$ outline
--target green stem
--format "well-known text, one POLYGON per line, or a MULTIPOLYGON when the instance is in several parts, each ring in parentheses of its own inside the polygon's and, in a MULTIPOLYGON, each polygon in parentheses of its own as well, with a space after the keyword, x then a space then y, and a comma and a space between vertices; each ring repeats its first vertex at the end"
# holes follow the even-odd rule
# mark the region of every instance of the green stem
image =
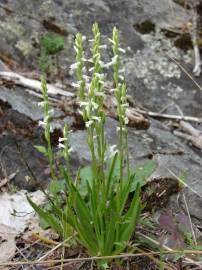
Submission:
POLYGON ((130 178, 130 165, 129 154, 128 139, 128 130, 126 126, 125 127, 125 149, 126 157, 127 171, 127 176, 129 180, 130 178))

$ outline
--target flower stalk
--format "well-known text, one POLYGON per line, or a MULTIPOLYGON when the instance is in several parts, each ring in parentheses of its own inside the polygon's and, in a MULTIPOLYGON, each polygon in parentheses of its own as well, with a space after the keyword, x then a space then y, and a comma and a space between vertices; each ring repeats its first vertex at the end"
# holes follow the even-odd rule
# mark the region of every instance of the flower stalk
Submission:
POLYGON ((47 155, 49 163, 50 169, 50 171, 52 179, 56 180, 56 177, 54 169, 54 158, 51 141, 51 125, 50 120, 51 122, 51 117, 49 107, 48 96, 47 89, 47 85, 46 81, 44 77, 42 77, 41 80, 41 86, 43 98, 44 120, 42 123, 44 127, 45 131, 44 130, 45 139, 47 143, 47 155))

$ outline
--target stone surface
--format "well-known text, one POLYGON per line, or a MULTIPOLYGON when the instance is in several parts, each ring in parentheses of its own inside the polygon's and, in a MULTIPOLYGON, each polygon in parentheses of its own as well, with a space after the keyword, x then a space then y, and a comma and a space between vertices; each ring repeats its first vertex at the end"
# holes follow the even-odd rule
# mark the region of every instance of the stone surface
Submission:
MULTIPOLYGON (((156 121, 152 121, 150 128, 146 131, 139 131, 133 129, 129 129, 129 147, 131 167, 136 168, 143 165, 149 158, 155 159, 159 165, 148 181, 156 179, 163 179, 166 177, 171 178, 180 177, 181 175, 185 175, 185 183, 190 187, 182 189, 187 198, 187 202, 189 206, 190 214, 198 219, 202 220, 201 208, 202 204, 200 194, 202 194, 201 176, 202 172, 202 161, 201 154, 197 155, 191 148, 182 142, 171 133, 169 129, 160 122, 156 121), (197 192, 200 195, 196 195, 197 192)), ((74 152, 79 158, 80 164, 86 164, 90 163, 91 157, 87 144, 82 143, 86 140, 86 131, 77 131, 72 134, 70 142, 74 152)), ((109 145, 119 144, 118 143, 117 122, 115 120, 108 118, 106 124, 106 135, 109 145)), ((180 193, 179 192, 177 201, 175 194, 171 206, 177 211, 185 210, 185 206, 180 193)))
MULTIPOLYGON (((186 114, 194 116, 202 116, 201 107, 202 93, 194 84, 168 57, 176 58, 190 73, 192 69, 192 51, 183 51, 173 46, 175 38, 169 39, 163 34, 162 29, 176 27, 182 27, 190 18, 189 12, 171 1, 163 0, 106 0, 68 1, 58 0, 52 1, 48 0, 42 1, 16 1, 8 0, 0 3, 0 59, 10 67, 20 72, 37 70, 40 53, 39 41, 42 35, 50 31, 60 32, 65 38, 65 49, 60 54, 59 61, 64 77, 69 76, 68 79, 72 79, 68 66, 74 62, 73 42, 77 31, 81 31, 89 39, 91 35, 91 26, 94 21, 98 21, 103 37, 102 42, 107 42, 107 37, 111 35, 112 29, 115 24, 120 30, 121 47, 126 48, 126 54, 122 56, 128 90, 134 100, 153 111, 161 110, 171 104, 175 104, 168 108, 166 112, 179 114, 178 106, 186 114), (142 33, 138 32, 136 26, 147 21, 154 23, 153 32, 142 33)), ((152 178, 170 176, 168 169, 178 176, 182 173, 187 173, 187 182, 191 188, 201 194, 202 190, 201 177, 202 160, 200 151, 195 151, 183 141, 174 136, 169 129, 160 122, 151 120, 151 126, 148 131, 142 131, 130 130, 129 142, 131 163, 135 166, 143 164, 149 157, 158 160, 158 168, 152 178)), ((0 98, 10 104, 12 108, 34 120, 40 119, 42 112, 34 103, 39 100, 35 100, 19 87, 10 89, 0 86, 0 98)), ((89 163, 90 159, 89 151, 84 143, 86 134, 84 130, 78 130, 72 134, 71 142, 74 149, 73 161, 76 165, 89 163)), ((0 135, 0 148, 8 147, 9 151, 4 154, 4 160, 8 166, 10 159, 14 161, 7 168, 9 173, 14 172, 19 165, 19 155, 13 154, 15 135, 11 135, 8 130, 2 129, 0 135)), ((47 162, 39 160, 39 156, 30 144, 39 144, 41 134, 32 132, 31 137, 21 136, 22 147, 27 150, 27 158, 33 157, 33 166, 40 177, 41 167, 36 164, 38 159, 41 166, 47 162)), ((198 219, 202 219, 201 210, 201 198, 186 188, 186 192, 190 213, 198 219)), ((106 135, 111 145, 117 142, 116 121, 108 119, 106 135)), ((26 169, 21 171, 21 175, 17 175, 15 181, 20 187, 25 186, 24 177, 27 173, 26 169)), ((16 116, 24 127, 29 127, 28 118, 24 119, 20 114, 16 116)), ((174 208, 179 201, 179 210, 184 209, 182 201, 173 196, 174 208)), ((105 61, 109 60, 111 53, 109 48, 104 54, 105 61)), ((34 189, 35 187, 27 184, 26 189, 34 189)), ((5 69, 4 65, 0 65, 0 69, 5 69)), ((197 82, 202 83, 201 76, 197 82)), ((10 109, 11 114, 16 112, 10 109)), ((69 123, 73 119, 67 119, 69 123)), ((53 79, 58 80, 57 76, 53 79)))

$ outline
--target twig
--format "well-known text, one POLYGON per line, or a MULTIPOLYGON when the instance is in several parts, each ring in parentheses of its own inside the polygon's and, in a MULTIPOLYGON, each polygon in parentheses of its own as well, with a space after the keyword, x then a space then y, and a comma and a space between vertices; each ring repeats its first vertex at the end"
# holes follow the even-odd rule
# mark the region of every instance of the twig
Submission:
POLYGON ((143 114, 143 115, 147 115, 153 117, 169 119, 174 120, 180 120, 189 121, 193 122, 202 123, 202 118, 195 117, 189 116, 175 115, 165 114, 149 111, 144 110, 137 108, 135 108, 136 111, 143 114))
POLYGON ((202 88, 196 81, 187 71, 180 63, 173 58, 168 55, 167 56, 168 58, 173 61, 176 65, 180 67, 180 68, 191 80, 202 92, 202 88))
MULTIPOLYGON (((63 259, 64 264, 65 263, 70 262, 80 262, 89 261, 96 260, 94 261, 101 260, 109 260, 123 258, 121 259, 126 259, 130 257, 146 256, 151 255, 171 254, 181 254, 186 255, 184 254, 197 255, 202 255, 202 251, 200 250, 174 250, 170 249, 167 247, 169 250, 162 251, 158 251, 144 252, 132 254, 133 253, 127 253, 118 255, 108 256, 98 256, 79 258, 63 259)), ((12 261, 4 263, 0 263, 0 266, 10 266, 29 265, 37 265, 48 264, 61 263, 61 259, 55 259, 57 260, 38 261, 40 260, 28 261, 30 262, 20 261, 14 262, 12 261)), ((190 259, 190 262, 196 264, 198 263, 190 259)))
MULTIPOLYGON (((18 251, 25 260, 26 261, 28 262, 28 260, 21 250, 16 246, 17 251, 18 251)), ((36 270, 36 268, 32 265, 30 265, 33 270, 36 270)))
POLYGON ((11 180, 15 177, 17 173, 13 173, 11 174, 7 177, 3 178, 5 179, 0 180, 0 189, 4 186, 11 180))
POLYGON ((190 225, 193 239, 196 246, 197 246, 197 243, 195 233, 194 231, 192 222, 189 210, 186 199, 184 192, 182 194, 186 209, 190 225))
MULTIPOLYGON (((159 263, 158 259, 155 257, 153 257, 155 256, 151 254, 150 256, 150 254, 146 255, 158 265, 159 263)), ((167 270, 165 269, 170 270, 174 270, 176 269, 169 267, 171 266, 165 266, 164 269, 167 270)), ((137 248, 138 251, 143 252, 145 251, 139 248, 137 248)))
MULTIPOLYGON (((165 249, 167 252, 171 252, 170 254, 172 254, 174 250, 173 250, 165 245, 160 243, 157 241, 151 238, 150 237, 143 234, 139 232, 135 233, 140 236, 145 238, 146 239, 150 241, 154 244, 165 249)), ((187 257, 185 257, 185 260, 189 262, 190 263, 198 265, 201 267, 202 267, 202 265, 187 257)), ((183 255, 186 254, 189 254, 189 252, 187 253, 186 250, 185 251, 181 251, 181 252, 183 255)), ((164 252, 166 251, 162 251, 158 253, 163 254, 167 254, 169 253, 164 252)), ((193 253, 194 255, 194 252, 193 253)))
MULTIPOLYGON (((64 244, 70 240, 71 239, 73 238, 71 237, 68 238, 63 241, 64 242, 59 243, 53 248, 44 255, 37 260, 41 261, 44 260, 46 257, 54 251, 58 249, 59 247, 63 246, 64 248, 64 244)), ((69 247, 69 245, 65 245, 68 247, 69 247)))
POLYGON ((182 185, 186 187, 199 197, 202 198, 202 195, 196 191, 186 183, 182 180, 174 173, 168 168, 164 166, 161 167, 163 167, 169 171, 182 185))
MULTIPOLYGON (((41 83, 39 80, 31 79, 25 77, 19 74, 12 72, 11 72, 4 71, 0 72, 0 78, 3 80, 14 83, 14 84, 22 86, 26 88, 32 89, 38 91, 36 92, 41 92, 41 83)), ((48 94, 57 95, 57 94, 60 95, 68 97, 74 97, 75 95, 74 93, 66 91, 56 86, 51 84, 47 84, 48 94)))

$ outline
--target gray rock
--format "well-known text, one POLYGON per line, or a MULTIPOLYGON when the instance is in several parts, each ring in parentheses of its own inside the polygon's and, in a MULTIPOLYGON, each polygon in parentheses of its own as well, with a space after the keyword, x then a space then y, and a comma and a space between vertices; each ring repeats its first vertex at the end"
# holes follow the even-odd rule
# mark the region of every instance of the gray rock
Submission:
MULTIPOLYGON (((157 161, 158 167, 148 180, 148 181, 156 179, 165 179, 165 177, 172 178, 179 177, 182 175, 186 175, 186 183, 190 188, 184 188, 183 191, 186 195, 189 207, 190 214, 195 217, 202 220, 201 209, 201 197, 196 195, 193 191, 202 196, 202 187, 201 183, 202 167, 202 161, 201 156, 199 156, 189 147, 183 143, 171 133, 169 129, 164 126, 161 122, 153 121, 150 127, 147 131, 144 131, 129 129, 129 147, 131 168, 136 168, 143 165, 151 157, 157 161)), ((71 136, 70 143, 76 155, 79 159, 80 164, 88 164, 91 160, 91 155, 87 143, 85 145, 86 137, 86 131, 76 131, 71 136)), ((117 127, 118 123, 115 120, 108 118, 106 122, 106 137, 109 145, 118 144, 119 136, 118 138, 117 127)), ((183 202, 181 199, 177 200, 175 194, 173 195, 175 199, 171 199, 170 207, 175 207, 175 210, 184 211, 185 207, 183 202)), ((177 197, 181 198, 180 192, 177 197)))
MULTIPOLYGON (((128 90, 135 100, 154 111, 162 109, 171 103, 179 106, 184 113, 194 115, 201 115, 201 106, 202 92, 197 89, 193 83, 168 57, 173 57, 182 63, 191 72, 191 52, 184 52, 174 47, 174 40, 169 39, 162 34, 161 28, 179 27, 189 20, 189 13, 171 1, 163 0, 96 0, 78 1, 72 0, 66 1, 60 0, 50 1, 43 1, 21 0, 17 1, 7 0, 0 7, 0 59, 4 59, 9 63, 17 63, 12 66, 22 70, 34 70, 38 68, 38 61, 40 52, 39 41, 43 34, 50 30, 62 32, 65 39, 65 49, 61 54, 59 60, 65 76, 69 75, 68 66, 74 62, 73 42, 76 32, 80 31, 89 38, 91 37, 91 26, 94 21, 98 21, 103 37, 102 42, 106 42, 112 31, 114 24, 120 29, 120 35, 121 47, 127 49, 123 59, 128 90), (149 20, 155 25, 153 33, 141 34, 135 29, 135 25, 149 20)), ((131 165, 135 167, 144 163, 147 159, 152 157, 158 160, 158 168, 152 178, 170 176, 168 169, 178 176, 182 173, 187 173, 187 182, 191 188, 200 193, 202 192, 201 176, 202 164, 201 153, 195 151, 173 135, 162 123, 152 120, 148 131, 137 131, 130 128, 129 141, 131 165)), ((24 94, 22 89, 18 87, 14 90, 4 88, 0 86, 0 98, 10 103, 13 108, 35 120, 42 118, 42 111, 35 107, 33 97, 24 94)), ((84 142, 86 137, 86 132, 82 130, 72 133, 71 143, 74 149, 74 160, 78 159, 80 164, 90 163, 90 155, 87 146, 84 142)), ((196 196, 190 189, 185 189, 191 214, 202 220, 201 209, 201 198, 196 196)), ((118 142, 116 127, 117 122, 108 118, 107 123, 106 135, 110 144, 114 144, 118 142)), ((104 55, 105 60, 109 59, 109 50, 104 55)), ((173 206, 177 208, 177 201, 175 197, 173 206)), ((183 206, 179 201, 179 209, 182 210, 183 206)), ((172 112, 178 113, 176 109, 172 107, 172 112)), ((5 138, 1 136, 5 146, 5 138)), ((31 144, 29 139, 26 143, 31 144)), ((72 118, 67 120, 71 122, 72 118)), ((12 156, 12 152, 8 159, 12 156)))

